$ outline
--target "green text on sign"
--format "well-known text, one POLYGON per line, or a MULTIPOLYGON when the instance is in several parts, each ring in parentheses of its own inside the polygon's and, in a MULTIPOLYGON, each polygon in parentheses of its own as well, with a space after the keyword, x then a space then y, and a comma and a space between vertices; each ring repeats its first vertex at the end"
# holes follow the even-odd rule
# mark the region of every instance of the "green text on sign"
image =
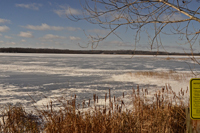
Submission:
POLYGON ((190 80, 190 115, 191 119, 197 119, 195 120, 199 119, 200 121, 200 78, 194 78, 190 80))

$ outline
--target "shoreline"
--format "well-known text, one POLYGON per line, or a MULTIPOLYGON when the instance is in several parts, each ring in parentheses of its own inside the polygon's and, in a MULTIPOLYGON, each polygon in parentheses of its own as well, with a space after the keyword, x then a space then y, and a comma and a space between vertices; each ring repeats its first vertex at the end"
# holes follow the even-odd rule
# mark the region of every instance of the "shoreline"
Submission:
POLYGON ((149 51, 131 50, 78 50, 60 49, 53 49, 43 48, 45 49, 40 48, 36 49, 38 48, 0 48, 0 53, 33 53, 50 54, 91 54, 108 55, 151 55, 155 56, 166 55, 186 56, 200 56, 200 53, 192 53, 194 54, 188 53, 180 53, 172 52, 154 51, 149 51))

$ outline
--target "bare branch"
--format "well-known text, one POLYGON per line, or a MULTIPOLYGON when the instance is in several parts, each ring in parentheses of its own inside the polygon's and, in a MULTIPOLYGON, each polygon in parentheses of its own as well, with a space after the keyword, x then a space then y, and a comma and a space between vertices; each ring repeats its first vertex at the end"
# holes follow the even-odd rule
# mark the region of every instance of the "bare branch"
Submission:
POLYGON ((193 53, 193 48, 195 44, 198 39, 200 32, 200 28, 198 29, 200 21, 200 7, 195 6, 195 9, 193 6, 195 3, 200 4, 195 0, 137 0, 86 0, 81 4, 83 12, 81 16, 76 16, 67 14, 67 17, 72 20, 77 21, 84 20, 92 24, 96 24, 103 28, 111 31, 103 37, 98 35, 94 36, 90 35, 87 37, 90 38, 90 42, 88 42, 92 44, 92 49, 97 47, 99 43, 104 40, 112 34, 123 40, 116 32, 120 27, 125 26, 133 31, 133 33, 135 40, 135 50, 137 45, 141 39, 140 33, 144 31, 146 33, 151 49, 153 48, 153 45, 156 45, 158 51, 161 46, 164 49, 161 39, 161 35, 173 35, 175 36, 180 35, 177 37, 177 41, 181 41, 181 44, 188 44, 191 50, 191 53, 193 53), (151 36, 153 32, 153 37, 151 36), (195 26, 198 25, 198 27, 195 26))

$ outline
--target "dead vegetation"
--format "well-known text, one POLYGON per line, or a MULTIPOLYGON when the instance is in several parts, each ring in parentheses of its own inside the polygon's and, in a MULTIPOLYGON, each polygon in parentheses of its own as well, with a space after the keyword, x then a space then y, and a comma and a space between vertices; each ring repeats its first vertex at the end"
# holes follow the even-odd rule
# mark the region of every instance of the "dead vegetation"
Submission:
POLYGON ((122 96, 121 101, 115 99, 115 97, 111 97, 109 89, 109 95, 105 94, 105 102, 109 100, 109 104, 102 106, 98 105, 98 97, 95 93, 92 100, 88 101, 86 104, 85 100, 81 105, 76 102, 76 96, 71 100, 58 100, 62 106, 57 110, 51 101, 44 109, 37 109, 36 107, 34 112, 28 113, 24 110, 22 106, 11 106, 5 107, 1 113, 0 128, 0 132, 11 133, 25 132, 34 133, 40 132, 51 133, 95 133, 99 132, 106 133, 151 133, 157 132, 174 133, 181 133, 186 132, 186 125, 187 121, 186 112, 189 106, 184 101, 184 96, 189 90, 183 91, 182 88, 179 94, 174 93, 170 87, 166 86, 160 90, 156 92, 152 97, 149 97, 149 93, 147 89, 139 89, 139 85, 137 89, 133 88, 133 92, 130 99, 131 103, 131 108, 126 108, 125 104, 126 104, 123 100, 124 95, 122 96))
MULTIPOLYGON (((177 57, 166 57, 165 60, 173 60, 177 61, 178 60, 183 61, 187 61, 191 60, 191 56, 190 58, 186 57, 186 58, 181 57, 183 58, 177 57)), ((200 58, 199 57, 195 57, 195 59, 199 60, 200 58)), ((193 56, 192 57, 193 59, 193 56)))
POLYGON ((195 76, 190 73, 180 73, 179 71, 179 73, 173 70, 168 70, 170 71, 140 71, 132 73, 131 72, 127 74, 129 75, 132 76, 144 76, 149 77, 153 78, 151 77, 166 79, 170 79, 178 81, 189 79, 187 78, 190 77, 195 76))

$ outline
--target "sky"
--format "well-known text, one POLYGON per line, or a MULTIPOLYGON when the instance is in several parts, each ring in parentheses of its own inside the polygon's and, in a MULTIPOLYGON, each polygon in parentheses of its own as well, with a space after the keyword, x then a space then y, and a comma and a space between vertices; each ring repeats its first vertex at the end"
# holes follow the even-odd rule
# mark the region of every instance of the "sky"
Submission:
MULTIPOLYGON (((11 47, 34 48, 52 48, 59 49, 82 50, 92 50, 91 45, 87 45, 90 41, 86 35, 97 35, 104 36, 110 31, 103 29, 97 25, 91 24, 85 21, 80 21, 76 22, 69 20, 66 16, 66 14, 69 14, 69 7, 73 15, 81 15, 82 12, 79 0, 0 0, 0 47, 11 47)), ((122 40, 114 35, 110 35, 105 41, 100 42, 96 50, 135 50, 135 43, 133 35, 133 31, 130 29, 126 30, 125 26, 117 30, 118 34, 122 39, 122 40)), ((162 42, 165 48, 169 52, 183 52, 189 50, 189 47, 184 45, 177 44, 178 36, 162 36, 162 42)), ((146 35, 142 33, 140 43, 137 45, 136 50, 150 50, 148 42, 146 35)), ((200 51, 198 46, 194 48, 196 52, 200 51)), ((180 14, 176 17, 182 17, 180 14)), ((161 47, 161 51, 163 50, 161 47)))

